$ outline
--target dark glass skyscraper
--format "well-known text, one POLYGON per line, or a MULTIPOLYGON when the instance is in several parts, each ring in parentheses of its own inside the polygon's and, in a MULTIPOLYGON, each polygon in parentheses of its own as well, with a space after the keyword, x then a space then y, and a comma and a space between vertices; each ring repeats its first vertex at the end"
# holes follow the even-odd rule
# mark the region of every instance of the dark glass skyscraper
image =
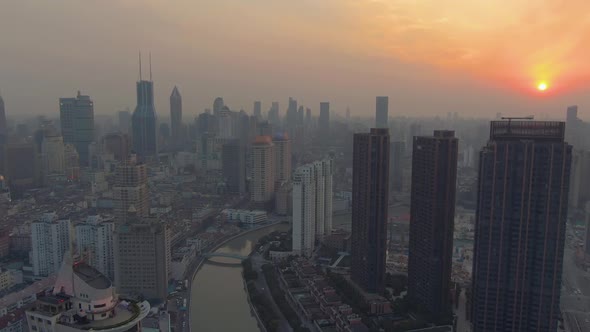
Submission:
POLYGON ((389 151, 389 134, 388 129, 373 129, 368 133, 354 134, 353 153, 353 173, 351 249, 352 253, 352 280, 367 292, 378 293, 384 291, 385 273, 388 207, 389 151))
POLYGON ((389 98, 386 96, 380 96, 376 97, 376 127, 379 128, 388 128, 388 106, 389 98))
POLYGON ((408 294, 412 303, 428 312, 436 320, 443 319, 451 315, 450 289, 452 262, 456 186, 457 172, 458 141, 454 136, 454 131, 435 131, 433 136, 419 136, 414 138, 412 164, 411 210, 409 255, 408 270, 408 294))
POLYGON ((183 136, 182 111, 182 98, 177 87, 175 86, 171 94, 170 99, 170 109, 172 140, 172 145, 174 149, 178 149, 182 147, 183 141, 183 136))
POLYGON ((140 80, 137 84, 137 106, 132 116, 133 149, 139 158, 143 160, 152 158, 156 156, 157 152, 156 125, 156 114, 154 104, 153 85, 153 81, 140 80))
POLYGON ((61 130, 64 143, 69 143, 74 145, 80 157, 80 165, 85 166, 89 164, 89 144, 94 141, 94 115, 93 102, 88 95, 82 95, 79 90, 76 98, 59 98, 60 108, 60 116, 61 130))
POLYGON ((560 314, 560 297, 567 210, 572 147, 564 141, 565 122, 518 121, 492 121, 490 128, 490 140, 480 153, 479 188, 476 215, 472 294, 472 320, 474 332, 489 331, 556 331, 560 314))
POLYGON ((246 193, 246 173, 245 150, 243 143, 238 138, 230 140, 222 146, 222 173, 226 181, 226 187, 229 193, 246 193))

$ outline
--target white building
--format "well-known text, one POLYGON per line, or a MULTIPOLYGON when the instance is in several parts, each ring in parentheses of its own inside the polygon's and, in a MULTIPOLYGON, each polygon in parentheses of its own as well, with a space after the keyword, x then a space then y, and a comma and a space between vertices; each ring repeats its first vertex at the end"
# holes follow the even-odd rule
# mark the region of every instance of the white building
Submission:
POLYGON ((87 217, 86 222, 75 225, 76 242, 76 251, 80 256, 84 258, 84 261, 114 281, 114 250, 113 235, 115 227, 115 222, 111 219, 104 219, 100 216, 96 215, 87 217))
POLYGON ((0 291, 7 289, 15 285, 22 284, 23 282, 23 272, 20 270, 9 270, 4 269, 0 270, 0 291))
POLYGON ((149 314, 150 306, 147 301, 135 302, 120 300, 110 280, 98 271, 85 263, 72 264, 71 258, 68 254, 58 275, 52 294, 38 298, 34 307, 26 312, 26 317, 29 331, 46 332, 65 332, 94 331, 98 330, 110 332, 140 331, 139 322, 149 314))
POLYGON ((320 240, 325 236, 330 235, 332 231, 332 202, 333 198, 332 175, 333 162, 329 159, 316 162, 299 167, 295 172, 293 178, 293 251, 305 255, 310 255, 313 250, 315 240, 320 240))
POLYGON ((222 211, 222 215, 228 220, 239 221, 248 224, 254 224, 263 222, 267 221, 267 215, 266 211, 256 210, 246 210, 230 209, 226 209, 222 211))
POLYGON ((235 125, 233 117, 232 112, 228 110, 222 110, 219 114, 218 118, 219 130, 219 138, 224 139, 230 139, 235 137, 235 125))
POLYGON ((48 276, 58 271, 62 263, 65 251, 70 251, 71 243, 71 224, 69 219, 59 220, 55 213, 47 213, 42 216, 41 220, 31 223, 32 258, 33 274, 36 276, 48 276))
POLYGON ((314 165, 305 165, 296 169, 293 175, 293 190, 292 194, 293 200, 293 226, 292 230, 293 246, 293 253, 310 256, 314 250, 316 223, 316 215, 315 211, 316 203, 316 190, 315 169, 314 165))

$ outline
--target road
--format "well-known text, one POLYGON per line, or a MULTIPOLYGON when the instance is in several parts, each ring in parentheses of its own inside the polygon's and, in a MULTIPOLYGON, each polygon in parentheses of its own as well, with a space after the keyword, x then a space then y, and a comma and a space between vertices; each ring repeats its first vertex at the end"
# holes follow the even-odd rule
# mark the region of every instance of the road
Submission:
POLYGON ((563 315, 566 331, 577 332, 585 332, 590 331, 590 274, 584 271, 577 266, 575 260, 575 250, 573 243, 578 242, 574 233, 568 224, 567 236, 572 236, 572 240, 566 239, 566 247, 564 251, 562 290, 561 299, 561 308, 563 315))
POLYGON ((279 332, 292 332, 293 330, 281 311, 278 307, 273 298, 267 283, 266 279, 262 270, 262 265, 269 263, 257 252, 251 255, 252 268, 258 273, 258 277, 255 283, 258 292, 264 295, 266 299, 272 303, 273 310, 275 314, 280 319, 279 332))

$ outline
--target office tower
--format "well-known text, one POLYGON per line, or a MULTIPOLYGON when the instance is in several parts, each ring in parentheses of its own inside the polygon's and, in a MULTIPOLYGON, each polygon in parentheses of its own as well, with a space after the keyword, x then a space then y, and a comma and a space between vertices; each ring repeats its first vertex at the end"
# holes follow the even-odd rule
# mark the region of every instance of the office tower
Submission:
POLYGON ((286 116, 286 121, 285 126, 290 127, 294 126, 297 122, 297 118, 298 104, 297 100, 296 100, 289 96, 288 105, 286 116))
POLYGON ((64 156, 65 174, 68 179, 72 181, 78 181, 80 177, 80 166, 79 155, 75 147, 71 144, 64 144, 64 156))
POLYGON ((167 150, 170 148, 171 142, 171 136, 170 127, 168 123, 162 122, 164 123, 160 123, 157 136, 158 142, 157 146, 162 150, 167 150))
POLYGON ((212 134, 216 134, 219 132, 218 119, 217 117, 212 115, 208 113, 201 113, 197 118, 196 123, 197 121, 197 130, 199 136, 206 133, 212 134))
POLYGON ((213 134, 206 133, 201 136, 199 141, 197 145, 197 152, 199 163, 197 166, 202 169, 213 170, 222 170, 222 152, 223 144, 228 140, 217 137, 213 134))
POLYGON ((278 182, 289 181, 291 178, 291 172, 292 168, 291 161, 292 157, 291 150, 291 141, 287 133, 278 133, 273 137, 274 153, 275 177, 275 181, 278 182))
POLYGON ((226 188, 228 192, 241 194, 246 192, 246 174, 245 151, 242 142, 238 139, 234 139, 225 143, 222 148, 222 172, 223 176, 226 180, 226 188))
POLYGON ((275 175, 274 146, 270 136, 258 136, 253 144, 251 148, 251 160, 252 171, 250 191, 251 197, 251 201, 254 203, 267 203, 273 199, 275 184, 275 175))
POLYGON ((379 128, 388 128, 388 102, 389 100, 387 96, 380 96, 376 97, 376 127, 379 128))
POLYGON ((4 101, 1 95, 0 96, 0 144, 5 143, 4 139, 7 134, 7 124, 5 110, 5 106, 4 101))
POLYGON ((292 245, 295 253, 310 257, 314 250, 316 225, 316 182, 315 178, 316 172, 313 164, 309 164, 297 168, 293 175, 293 192, 292 196, 293 206, 293 221, 292 236, 293 240, 292 245))
POLYGON ((472 315, 473 331, 556 331, 560 314, 560 297, 562 281, 562 269, 568 200, 570 169, 572 147, 564 141, 565 122, 553 122, 507 120, 509 121, 491 121, 489 142, 480 152, 479 187, 476 214, 472 290, 472 315))
POLYGON ((57 136, 48 136, 44 138, 41 145, 42 161, 42 171, 44 178, 52 175, 58 175, 65 176, 65 158, 64 145, 63 140, 61 136, 55 135, 57 136))
POLYGON ((310 129, 313 125, 312 112, 310 108, 306 108, 305 119, 305 125, 306 129, 310 129))
POLYGON ((149 81, 142 79, 141 70, 141 57, 140 59, 140 80, 136 83, 137 101, 137 105, 132 116, 132 134, 133 149, 140 160, 152 159, 156 156, 157 152, 156 123, 156 113, 154 103, 153 83, 151 75, 151 60, 150 63, 150 76, 149 81))
POLYGON ((422 308, 437 320, 449 318, 452 313, 451 308, 450 289, 452 266, 453 240, 455 209, 455 197, 457 174, 458 142, 453 131, 435 130, 433 136, 419 136, 414 138, 414 144, 412 162, 411 210, 408 270, 408 295, 412 303, 418 307, 422 308))
POLYGON ((318 124, 319 128, 324 135, 324 139, 325 138, 329 137, 330 131, 330 103, 328 102, 321 102, 320 105, 320 109, 319 122, 318 124))
POLYGON ((123 133, 113 133, 105 135, 102 139, 102 152, 106 154, 110 154, 117 161, 123 163, 129 160, 130 152, 130 144, 128 135, 123 133))
POLYGON ((118 291, 124 295, 141 295, 146 299, 156 302, 161 302, 166 300, 168 293, 168 282, 170 274, 170 244, 170 229, 164 224, 153 221, 146 221, 128 220, 127 222, 117 225, 114 235, 115 271, 115 281, 118 291))
POLYGON ((257 119, 261 119, 262 117, 262 105, 260 101, 256 101, 254 102, 253 111, 253 116, 257 118, 257 119))
POLYGON ((382 129, 372 128, 370 133, 362 133, 354 134, 353 153, 353 173, 351 251, 352 257, 351 276, 353 281, 367 292, 380 293, 384 290, 388 210, 389 156, 389 136, 388 129, 382 129))
POLYGON ((179 92, 177 87, 175 86, 171 94, 170 99, 170 112, 171 122, 172 140, 172 144, 174 149, 178 149, 182 147, 183 141, 183 135, 182 112, 182 98, 179 92))
POLYGON ((391 141, 390 166, 390 191, 397 191, 399 192, 403 190, 403 164, 405 157, 405 142, 401 141, 391 141))
POLYGON ((585 233, 585 241, 584 246, 585 254, 589 256, 590 256, 590 201, 586 203, 584 208, 585 216, 585 228, 586 226, 585 233))
POLYGON ((272 102, 271 108, 269 109, 268 116, 268 121, 272 124, 278 125, 280 122, 279 103, 277 102, 272 102))
POLYGON ((217 116, 218 114, 225 106, 223 98, 219 97, 218 97, 214 100, 213 107, 213 115, 217 116))
POLYGON ((59 220, 57 214, 53 213, 46 213, 37 221, 31 223, 31 233, 32 253, 31 253, 33 273, 35 276, 46 277, 58 271, 62 264, 65 253, 71 251, 71 241, 70 237, 71 231, 71 225, 68 219, 59 220))
POLYGON ((118 116, 119 130, 123 133, 128 134, 130 130, 131 126, 131 120, 132 116, 131 113, 128 108, 124 111, 120 111, 118 112, 118 116))
POLYGON ((94 215, 88 217, 84 222, 75 225, 76 252, 82 257, 84 261, 105 275, 111 280, 114 280, 114 249, 113 236, 115 228, 115 222, 111 219, 104 219, 100 216, 94 215))
POLYGON ((31 143, 11 143, 4 145, 4 175, 11 189, 16 190, 24 190, 33 188, 39 184, 40 176, 38 161, 35 145, 31 143))
POLYGON ((350 109, 351 108, 347 107, 346 112, 346 121, 349 122, 350 122, 351 112, 350 113, 350 109))
POLYGON ((217 117, 219 125, 219 137, 223 139, 228 139, 235 138, 235 133, 234 118, 232 112, 228 109, 226 107, 217 113, 217 117))
POLYGON ((113 200, 114 206, 113 210, 116 223, 124 222, 127 218, 129 211, 133 210, 137 217, 141 218, 149 216, 149 193, 147 181, 147 169, 145 164, 124 164, 117 167, 115 173, 115 182, 113 186, 113 200))
POLYGON ((79 154, 81 166, 87 166, 89 162, 88 155, 88 146, 94 139, 94 113, 93 102, 89 96, 83 95, 78 91, 76 98, 60 98, 60 117, 62 136, 65 143, 73 144, 79 154))

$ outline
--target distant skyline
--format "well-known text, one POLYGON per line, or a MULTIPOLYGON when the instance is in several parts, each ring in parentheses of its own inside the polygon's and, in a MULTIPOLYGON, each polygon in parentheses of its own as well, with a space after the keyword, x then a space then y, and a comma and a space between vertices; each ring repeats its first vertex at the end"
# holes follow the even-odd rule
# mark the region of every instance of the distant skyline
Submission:
MULTIPOLYGON (((581 14, 590 11, 590 2, 580 0, 535 2, 523 0, 499 3, 450 0, 444 3, 432 0, 302 0, 295 2, 283 0, 204 0, 197 3, 190 0, 176 0, 173 6, 162 0, 138 0, 87 2, 72 0, 37 1, 33 0, 6 0, 0 13, 0 92, 5 102, 8 119, 25 114, 59 116, 59 98, 83 91, 94 99, 96 115, 116 115, 116 111, 135 107, 135 82, 139 79, 137 52, 151 52, 156 110, 165 117, 169 114, 169 93, 176 84, 183 93, 185 122, 212 105, 215 97, 221 96, 232 109, 251 112, 254 100, 261 100, 263 114, 267 113, 272 101, 278 101, 284 117, 289 95, 319 116, 319 101, 330 101, 332 113, 343 114, 348 106, 353 116, 374 116, 376 95, 390 96, 389 115, 446 115, 448 111, 479 117, 492 117, 498 112, 517 115, 533 114, 564 118, 567 105, 578 104, 581 118, 590 119, 590 64, 586 62, 590 24, 581 14), (538 92, 535 87, 542 81, 548 84, 547 92, 538 92)), ((149 69, 144 61, 144 74, 149 69)))

